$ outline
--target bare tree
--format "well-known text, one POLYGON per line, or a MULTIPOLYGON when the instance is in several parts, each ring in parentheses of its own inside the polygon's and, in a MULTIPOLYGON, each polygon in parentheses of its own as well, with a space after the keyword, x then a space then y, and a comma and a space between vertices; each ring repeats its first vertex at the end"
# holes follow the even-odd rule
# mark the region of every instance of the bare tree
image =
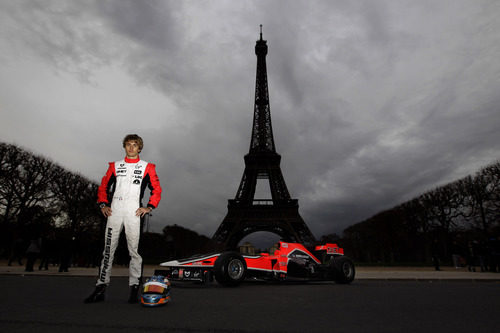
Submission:
POLYGON ((489 179, 489 185, 488 189, 489 195, 489 199, 487 205, 490 218, 496 226, 500 226, 500 161, 493 164, 484 168, 483 172, 485 176, 489 179))
POLYGON ((404 219, 403 223, 405 223, 408 229, 414 234, 419 233, 427 234, 430 230, 430 220, 429 213, 424 204, 424 201, 422 197, 418 197, 402 204, 398 208, 402 211, 402 215, 404 219))
POLYGON ((453 229, 458 226, 459 222, 457 218, 461 216, 459 208, 462 204, 461 201, 461 197, 457 191, 457 183, 453 183, 446 186, 439 187, 421 196, 421 199, 430 220, 429 221, 432 228, 439 228, 446 233, 448 233, 453 229))
POLYGON ((1 160, 1 168, 2 172, 0 178, 1 183, 0 198, 0 202, 3 212, 3 222, 6 222, 14 218, 18 224, 23 224, 28 217, 32 214, 28 211, 33 207, 50 207, 51 202, 55 197, 49 190, 49 186, 56 176, 54 163, 42 157, 33 155, 14 146, 2 144, 2 149, 5 154, 1 160))
POLYGON ((52 182, 51 189, 60 203, 61 214, 67 216, 67 226, 75 233, 79 232, 95 223, 98 216, 98 212, 96 202, 97 185, 80 175, 66 171, 58 166, 58 172, 59 176, 52 182))
POLYGON ((1 143, 0 146, 0 210, 2 214, 2 222, 4 225, 15 218, 14 210, 19 206, 18 198, 14 194, 15 187, 14 180, 18 175, 18 168, 22 161, 22 151, 16 146, 1 143))
POLYGON ((15 212, 17 216, 18 224, 22 224, 27 216, 24 212, 31 207, 37 206, 50 208, 56 197, 50 190, 50 184, 53 182, 57 175, 54 164, 50 161, 42 157, 24 153, 23 156, 23 163, 18 166, 18 170, 17 177, 12 179, 13 191, 15 196, 18 200, 19 204, 15 212))
POLYGON ((466 204, 464 208, 464 216, 475 226, 482 230, 485 235, 489 235, 492 224, 496 222, 499 215, 500 205, 499 197, 500 189, 500 163, 496 163, 480 170, 474 177, 468 176, 460 181, 461 188, 465 195, 466 200, 466 204))

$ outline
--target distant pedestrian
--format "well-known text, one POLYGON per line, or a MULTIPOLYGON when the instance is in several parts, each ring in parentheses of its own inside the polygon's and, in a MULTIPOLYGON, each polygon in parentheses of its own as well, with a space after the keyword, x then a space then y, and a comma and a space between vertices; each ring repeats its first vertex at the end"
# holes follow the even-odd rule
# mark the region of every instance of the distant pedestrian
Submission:
POLYGON ((11 251, 8 262, 8 266, 12 266, 11 265, 13 261, 17 261, 20 266, 24 265, 23 264, 22 259, 24 256, 25 245, 25 241, 20 237, 14 236, 14 241, 12 245, 11 251))
POLYGON ((439 241, 435 238, 432 243, 431 246, 431 250, 432 260, 436 271, 440 271, 440 256, 439 251, 440 253, 439 241))
POLYGON ((462 267, 463 267, 463 258, 464 252, 457 240, 453 240, 451 248, 452 258, 453 263, 455 268, 458 269, 462 267))
POLYGON ((30 243, 26 251, 27 261, 25 271, 28 272, 32 272, 34 271, 33 267, 35 262, 39 255, 40 254, 41 240, 40 238, 34 238, 30 240, 30 243))
POLYGON ((39 270, 43 270, 41 269, 47 270, 50 263, 53 258, 54 254, 55 241, 54 232, 52 231, 46 236, 41 238, 41 244, 40 261, 39 270))
POLYGON ((477 244, 477 254, 479 262, 481 272, 486 272, 487 270, 487 261, 488 253, 486 243, 483 241, 477 244))
POLYGON ((472 272, 474 272, 476 271, 475 267, 476 263, 476 257, 477 247, 474 243, 473 241, 468 241, 467 246, 468 255, 467 256, 467 260, 468 270, 472 272))
POLYGON ((73 254, 74 246, 73 238, 70 231, 64 231, 60 237, 57 242, 58 243, 59 263, 59 267, 58 272, 68 272, 70 267, 73 254))
POLYGON ((490 257, 489 261, 490 271, 493 272, 500 272, 500 236, 496 237, 494 237, 490 238, 489 243, 490 257))

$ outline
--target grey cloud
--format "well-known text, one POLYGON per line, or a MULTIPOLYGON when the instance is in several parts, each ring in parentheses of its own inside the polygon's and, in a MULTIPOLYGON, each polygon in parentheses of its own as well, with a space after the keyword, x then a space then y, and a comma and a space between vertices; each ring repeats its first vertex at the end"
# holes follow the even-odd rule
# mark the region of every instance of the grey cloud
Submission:
MULTIPOLYGON (((497 59, 500 49, 499 9, 495 2, 374 1, 232 1, 220 2, 176 1, 39 1, 0 2, 1 58, 12 64, 17 64, 14 54, 29 54, 19 58, 40 67, 48 65, 64 77, 73 75, 83 82, 92 82, 96 88, 93 97, 105 99, 90 104, 81 94, 90 94, 88 89, 76 89, 63 100, 48 94, 46 102, 41 95, 35 100, 46 108, 67 106, 73 110, 95 109, 101 118, 95 122, 95 113, 74 111, 71 117, 58 117, 68 131, 53 130, 49 121, 39 121, 36 130, 30 124, 47 117, 44 113, 30 116, 29 100, 22 103, 11 94, 0 98, 28 119, 26 131, 48 134, 42 147, 38 135, 16 136, 15 131, 2 129, 2 135, 71 165, 83 173, 100 174, 96 159, 113 159, 112 154, 120 154, 119 139, 124 131, 141 131, 146 140, 145 158, 156 162, 165 190, 165 196, 153 219, 157 229, 162 225, 176 223, 209 235, 213 233, 226 212, 226 200, 234 196, 244 168, 243 155, 248 152, 252 121, 256 58, 254 52, 259 23, 264 25, 264 37, 270 46, 267 60, 274 134, 285 178, 293 197, 298 198, 302 215, 317 236, 343 228, 421 193, 427 189, 462 176, 498 158, 500 151, 498 99, 500 64, 497 59), (126 107, 135 100, 121 92, 135 93, 128 86, 119 91, 100 81, 105 71, 120 71, 115 80, 127 80, 128 85, 137 85, 135 109, 126 107), (86 124, 95 135, 73 141, 66 132, 85 137, 85 132, 74 124, 86 124), (75 149, 84 152, 82 159, 93 161, 75 163, 75 149), (61 143, 52 152, 50 139, 61 143), (98 149, 85 150, 85 143, 98 149), (128 123, 126 117, 140 121, 128 123), (101 86, 111 91, 98 91, 101 86)), ((18 86, 19 96, 24 95, 23 85, 28 85, 3 64, 1 87, 18 86)), ((2 115, 2 126, 12 126, 21 116, 2 115)), ((44 85, 30 82, 43 91, 44 85)))
POLYGON ((3 2, 3 19, 7 26, 5 37, 11 40, 11 44, 20 44, 20 48, 42 58, 57 70, 74 73, 82 81, 89 82, 93 71, 97 68, 109 64, 110 57, 115 55, 108 48, 109 39, 99 33, 99 23, 88 11, 87 2, 74 3, 55 1, 22 1, 7 3, 3 2))
POLYGON ((95 3, 96 7, 96 13, 102 16, 104 20, 109 22, 117 34, 126 36, 144 47, 151 49, 151 52, 160 51, 174 52, 178 46, 180 41, 176 36, 181 36, 178 23, 174 17, 177 10, 171 2, 152 0, 139 1, 129 0, 123 0, 119 1, 98 1, 95 3))

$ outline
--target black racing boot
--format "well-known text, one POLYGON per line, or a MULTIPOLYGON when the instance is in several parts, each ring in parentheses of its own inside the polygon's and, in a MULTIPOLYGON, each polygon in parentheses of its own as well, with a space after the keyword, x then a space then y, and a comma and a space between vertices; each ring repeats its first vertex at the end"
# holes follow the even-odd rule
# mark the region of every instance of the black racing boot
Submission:
POLYGON ((84 300, 84 303, 94 303, 104 301, 105 297, 106 285, 104 284, 99 284, 101 285, 97 285, 93 293, 88 297, 84 300))
POLYGON ((132 304, 137 303, 138 303, 138 297, 139 285, 134 285, 130 286, 130 297, 129 295, 128 303, 132 304))

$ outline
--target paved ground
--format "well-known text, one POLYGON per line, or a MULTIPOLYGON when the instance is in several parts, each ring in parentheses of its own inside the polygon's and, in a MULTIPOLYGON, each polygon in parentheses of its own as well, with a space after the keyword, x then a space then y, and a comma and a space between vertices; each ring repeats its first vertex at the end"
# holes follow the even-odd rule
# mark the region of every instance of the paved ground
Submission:
MULTIPOLYGON (((356 280, 363 280, 367 279, 372 280, 473 280, 487 280, 500 281, 500 273, 482 272, 470 272, 465 268, 456 269, 451 267, 442 267, 442 271, 435 271, 433 267, 356 267, 356 280)), ((36 270, 33 272, 24 272, 24 266, 13 265, 8 267, 6 261, 0 261, 0 275, 24 275, 28 276, 35 275, 62 276, 97 276, 97 268, 89 268, 73 267, 66 273, 59 273, 56 267, 50 266, 48 271, 43 271, 36 270)), ((112 276, 128 276, 128 268, 114 265, 112 273, 112 276)), ((144 273, 145 277, 151 276, 156 268, 161 268, 158 266, 145 266, 144 273)))
POLYGON ((127 304, 128 279, 124 277, 114 277, 107 293, 107 301, 95 304, 85 304, 81 301, 93 290, 94 277, 63 274, 57 276, 5 274, 0 276, 0 332, 107 332, 178 332, 199 333, 308 332, 350 332, 453 332, 497 332, 500 325, 498 310, 500 306, 500 282, 484 280, 397 280, 359 279, 348 285, 340 285, 329 282, 298 284, 282 284, 247 282, 236 288, 225 288, 215 283, 205 286, 190 283, 173 285, 171 302, 165 306, 156 308, 145 308, 136 304, 127 304))
MULTIPOLYGON (((339 285, 329 282, 298 284, 286 284, 247 282, 236 288, 226 288, 214 283, 206 286, 190 283, 173 283, 171 304, 157 308, 145 308, 139 305, 131 305, 126 302, 128 291, 128 268, 117 266, 113 268, 111 285, 108 290, 106 301, 98 304, 84 304, 83 300, 93 289, 98 268, 71 267, 69 272, 59 273, 56 267, 50 266, 48 271, 24 272, 24 266, 8 265, 0 260, 0 332, 84 332, 182 332, 197 333, 220 332, 224 333, 277 332, 454 332, 497 332, 500 325, 498 310, 500 306, 500 273, 483 273, 445 267, 439 272, 430 267, 358 267, 355 281, 349 285, 339 285)), ((144 275, 149 277, 158 266, 145 266, 144 275)))

